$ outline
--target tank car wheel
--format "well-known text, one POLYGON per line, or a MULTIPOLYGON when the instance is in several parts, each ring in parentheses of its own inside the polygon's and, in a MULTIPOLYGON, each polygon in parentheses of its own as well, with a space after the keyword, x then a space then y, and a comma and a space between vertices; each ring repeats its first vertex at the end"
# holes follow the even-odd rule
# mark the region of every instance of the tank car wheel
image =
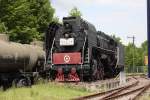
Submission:
POLYGON ((31 86, 31 80, 27 78, 22 78, 14 81, 17 81, 15 82, 15 86, 18 87, 31 86))

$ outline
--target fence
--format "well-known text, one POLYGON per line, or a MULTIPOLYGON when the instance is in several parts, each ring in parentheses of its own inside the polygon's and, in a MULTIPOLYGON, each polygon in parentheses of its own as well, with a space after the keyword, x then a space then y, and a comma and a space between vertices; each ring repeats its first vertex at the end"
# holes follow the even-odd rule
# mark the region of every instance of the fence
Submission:
POLYGON ((131 66, 129 67, 125 67, 125 71, 128 73, 146 73, 144 74, 148 73, 148 66, 133 66, 135 67, 131 66))

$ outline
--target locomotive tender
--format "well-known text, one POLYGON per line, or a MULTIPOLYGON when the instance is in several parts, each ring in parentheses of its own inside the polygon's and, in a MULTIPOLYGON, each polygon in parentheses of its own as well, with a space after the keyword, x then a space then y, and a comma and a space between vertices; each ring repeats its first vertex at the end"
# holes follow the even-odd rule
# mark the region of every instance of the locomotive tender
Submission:
POLYGON ((122 70, 124 69, 124 49, 122 44, 118 43, 112 38, 104 33, 100 31, 96 31, 95 27, 91 24, 89 22, 85 21, 79 17, 64 17, 63 20, 63 25, 59 24, 53 23, 50 24, 46 34, 45 38, 46 60, 45 67, 48 71, 49 75, 52 80, 61 81, 71 81, 96 80, 114 77, 122 70))

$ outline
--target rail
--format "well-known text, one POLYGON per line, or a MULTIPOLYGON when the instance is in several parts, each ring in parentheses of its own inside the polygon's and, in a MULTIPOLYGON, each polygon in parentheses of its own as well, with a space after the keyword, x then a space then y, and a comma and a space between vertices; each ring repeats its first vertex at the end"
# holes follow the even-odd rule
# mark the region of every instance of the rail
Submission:
POLYGON ((128 99, 137 100, 135 99, 139 98, 140 95, 149 88, 150 88, 150 81, 144 77, 134 77, 133 75, 132 79, 136 80, 134 81, 133 82, 129 84, 118 88, 103 92, 93 94, 85 96, 72 99, 73 100, 85 100, 89 99, 102 100, 111 100, 118 99, 116 100, 120 99, 119 100, 125 97, 128 100, 128 99), (144 80, 144 82, 142 81, 140 80, 144 80), (147 84, 144 84, 145 83, 147 84))

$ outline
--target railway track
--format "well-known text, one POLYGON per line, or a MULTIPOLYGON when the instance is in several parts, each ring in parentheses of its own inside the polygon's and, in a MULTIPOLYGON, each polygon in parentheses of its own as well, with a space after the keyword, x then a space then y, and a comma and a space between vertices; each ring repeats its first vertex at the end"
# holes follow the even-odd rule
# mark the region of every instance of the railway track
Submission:
POLYGON ((129 82, 131 83, 124 86, 118 88, 103 92, 97 93, 90 95, 77 98, 72 99, 75 100, 134 100, 138 99, 140 95, 150 87, 150 80, 146 79, 148 78, 143 77, 135 76, 137 77, 132 77, 132 82, 129 82))

